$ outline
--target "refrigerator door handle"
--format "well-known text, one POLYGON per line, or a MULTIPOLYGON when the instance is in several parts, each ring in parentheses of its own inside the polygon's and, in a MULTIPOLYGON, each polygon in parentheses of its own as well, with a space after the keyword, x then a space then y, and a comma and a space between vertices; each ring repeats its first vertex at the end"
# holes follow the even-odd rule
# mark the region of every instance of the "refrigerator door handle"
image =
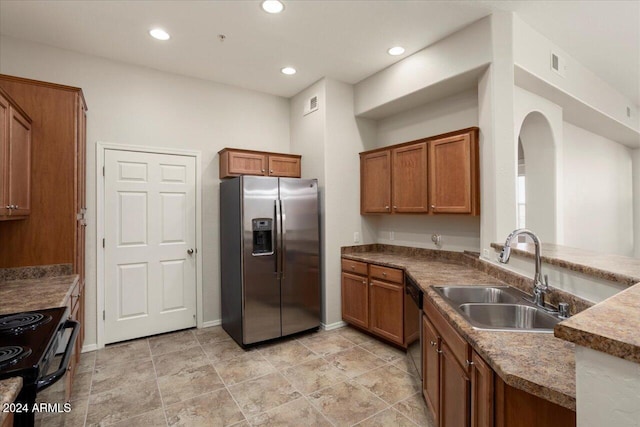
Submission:
POLYGON ((286 217, 285 206, 284 201, 280 200, 281 224, 281 247, 282 251, 281 260, 281 277, 284 278, 286 270, 286 217))
POLYGON ((274 235, 272 236, 274 244, 274 251, 276 255, 275 260, 275 269, 274 274, 278 276, 280 275, 280 269, 282 254, 282 252, 279 241, 280 237, 281 217, 281 209, 279 200, 274 200, 275 214, 275 225, 272 232, 274 235))

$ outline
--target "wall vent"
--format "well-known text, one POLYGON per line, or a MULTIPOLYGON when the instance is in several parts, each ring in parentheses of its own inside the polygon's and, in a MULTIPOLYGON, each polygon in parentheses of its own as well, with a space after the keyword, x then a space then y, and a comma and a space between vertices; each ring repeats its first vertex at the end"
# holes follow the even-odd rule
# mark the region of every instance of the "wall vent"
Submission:
POLYGON ((318 96, 314 95, 306 100, 305 102, 303 115, 307 115, 313 112, 318 110, 319 106, 318 100, 318 96))
POLYGON ((551 66, 551 70, 563 77, 565 77, 565 64, 564 59, 563 59, 558 55, 557 54, 552 52, 551 55, 551 60, 550 64, 551 66))

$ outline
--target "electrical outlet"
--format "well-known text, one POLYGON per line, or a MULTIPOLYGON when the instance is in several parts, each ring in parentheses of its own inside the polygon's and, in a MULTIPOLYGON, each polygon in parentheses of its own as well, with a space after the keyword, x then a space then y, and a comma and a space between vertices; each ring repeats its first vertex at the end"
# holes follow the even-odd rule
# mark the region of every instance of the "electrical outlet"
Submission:
POLYGON ((483 257, 487 259, 489 258, 490 254, 489 250, 487 249, 483 249, 483 257))
POLYGON ((391 240, 395 240, 395 235, 394 231, 390 231, 389 238, 391 240))
POLYGON ((360 233, 358 232, 354 232, 353 237, 353 242, 355 243, 359 243, 360 241, 360 233))

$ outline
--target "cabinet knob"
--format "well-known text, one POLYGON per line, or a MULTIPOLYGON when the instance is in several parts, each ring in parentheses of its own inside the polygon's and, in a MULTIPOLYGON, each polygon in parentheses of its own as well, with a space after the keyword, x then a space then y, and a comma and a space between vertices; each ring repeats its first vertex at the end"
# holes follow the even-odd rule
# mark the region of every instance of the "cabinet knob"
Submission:
POLYGON ((361 283, 366 284, 366 281, 364 280, 361 281, 363 282, 361 283))
POLYGON ((386 277, 387 275, 387 273, 386 272, 382 272, 382 275, 386 277))
POLYGON ((11 205, 7 205, 6 204, 5 209, 11 209, 12 208, 11 205))
POLYGON ((431 346, 435 347, 437 344, 435 341, 431 340, 430 343, 431 346))
POLYGON ((386 210, 389 210, 389 206, 387 204, 385 207, 386 210))
POLYGON ((269 173, 273 173, 275 171, 271 170, 270 169, 269 173))
POLYGON ((20 206, 16 205, 15 204, 14 209, 19 209, 19 207, 20 206))
POLYGON ((469 366, 474 365, 474 362, 469 360, 466 360, 466 364, 469 366))
POLYGON ((436 206, 432 204, 431 207, 431 209, 435 209, 436 207, 436 206))
POLYGON ((352 265, 351 268, 353 270, 355 270, 355 265, 352 265))
POLYGON ((394 205, 393 208, 395 210, 397 210, 397 206, 394 205))
POLYGON ((261 172, 264 173, 265 171, 265 169, 261 169, 261 172))

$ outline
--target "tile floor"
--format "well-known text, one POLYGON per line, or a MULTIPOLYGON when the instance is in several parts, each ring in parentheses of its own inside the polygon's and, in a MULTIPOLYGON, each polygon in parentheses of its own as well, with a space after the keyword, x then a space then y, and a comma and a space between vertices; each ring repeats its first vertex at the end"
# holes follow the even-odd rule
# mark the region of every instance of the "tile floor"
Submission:
MULTIPOLYGON (((113 345, 99 351, 83 354, 76 376, 70 414, 50 414, 36 420, 39 426, 230 426, 431 426, 420 392, 418 379, 412 374, 405 353, 378 341, 349 327, 313 333, 243 351, 219 326, 205 329, 182 331, 113 345)), ((40 400, 46 401, 60 391, 54 386, 47 392, 39 395, 40 400)))

